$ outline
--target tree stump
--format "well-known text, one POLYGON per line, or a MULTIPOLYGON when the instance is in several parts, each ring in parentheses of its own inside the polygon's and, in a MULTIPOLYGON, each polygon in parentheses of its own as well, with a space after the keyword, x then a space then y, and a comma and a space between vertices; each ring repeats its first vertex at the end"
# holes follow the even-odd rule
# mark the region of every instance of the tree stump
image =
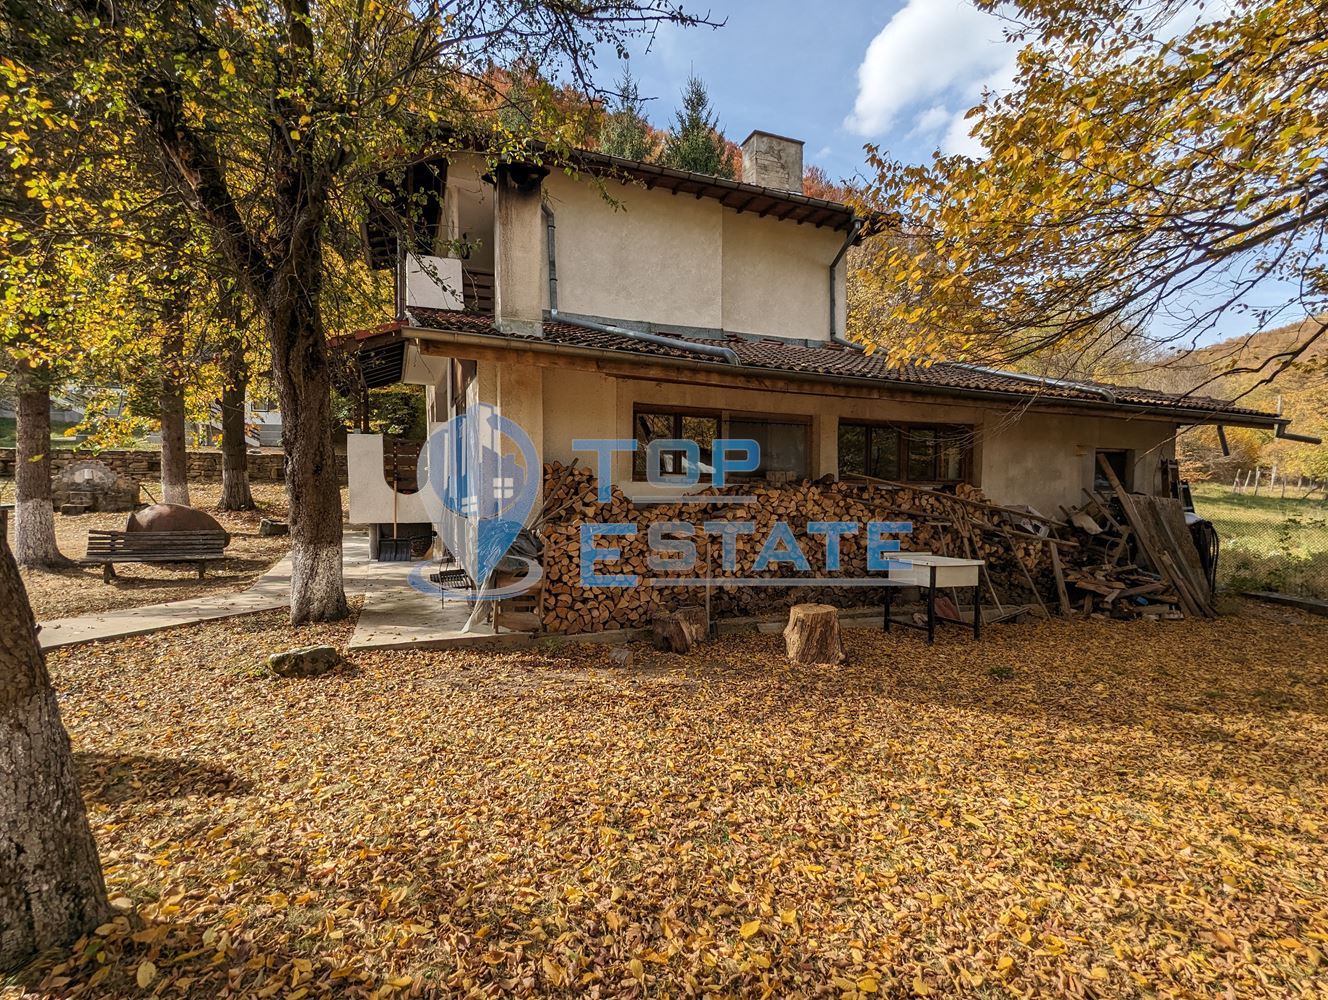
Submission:
POLYGON ((799 604, 791 608, 789 621, 784 631, 788 659, 793 663, 804 664, 841 664, 845 658, 841 641, 838 613, 836 607, 820 604, 799 604))
POLYGON ((704 606, 687 606, 672 612, 658 615, 652 620, 653 644, 657 650, 679 653, 687 653, 692 646, 708 638, 709 625, 704 606))

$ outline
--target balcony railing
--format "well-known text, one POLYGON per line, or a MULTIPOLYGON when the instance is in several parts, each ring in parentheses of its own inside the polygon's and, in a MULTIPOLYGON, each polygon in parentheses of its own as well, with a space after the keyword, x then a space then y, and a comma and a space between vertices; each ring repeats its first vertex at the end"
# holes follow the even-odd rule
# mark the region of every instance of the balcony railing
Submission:
POLYGON ((477 270, 466 267, 463 271, 463 302, 466 311, 490 314, 494 313, 495 291, 494 272, 477 270))

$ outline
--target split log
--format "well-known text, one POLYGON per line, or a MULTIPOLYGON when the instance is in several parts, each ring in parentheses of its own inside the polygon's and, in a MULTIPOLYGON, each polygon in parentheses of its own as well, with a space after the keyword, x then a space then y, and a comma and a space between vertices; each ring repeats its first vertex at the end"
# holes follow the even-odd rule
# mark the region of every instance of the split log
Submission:
POLYGON ((787 657, 791 662, 801 664, 840 664, 845 660, 840 633, 838 610, 832 606, 819 604, 798 604, 790 610, 789 621, 784 631, 787 657))
POLYGON ((1071 609, 1062 568, 1059 556, 1054 545, 1048 545, 1048 551, 1053 572, 1061 616, 1067 617, 1071 616, 1071 609))

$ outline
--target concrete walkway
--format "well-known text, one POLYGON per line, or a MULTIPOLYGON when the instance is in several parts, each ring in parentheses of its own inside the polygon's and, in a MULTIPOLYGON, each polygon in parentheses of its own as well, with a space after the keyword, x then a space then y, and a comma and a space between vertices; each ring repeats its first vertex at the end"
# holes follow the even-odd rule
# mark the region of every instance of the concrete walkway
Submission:
MULTIPOLYGON (((40 644, 44 651, 83 643, 149 633, 180 626, 288 607, 292 559, 288 554, 245 591, 138 607, 110 610, 96 614, 41 622, 40 644)), ((355 586, 369 564, 367 534, 347 532, 343 542, 343 564, 348 590, 358 592, 355 586)))
POLYGON ((472 606, 460 600, 443 600, 440 595, 424 593, 411 586, 409 578, 415 562, 382 562, 370 564, 364 571, 364 604, 348 650, 375 650, 401 648, 465 648, 516 649, 531 646, 534 640, 530 633, 510 632, 496 633, 490 624, 482 623, 471 633, 462 632, 472 606))

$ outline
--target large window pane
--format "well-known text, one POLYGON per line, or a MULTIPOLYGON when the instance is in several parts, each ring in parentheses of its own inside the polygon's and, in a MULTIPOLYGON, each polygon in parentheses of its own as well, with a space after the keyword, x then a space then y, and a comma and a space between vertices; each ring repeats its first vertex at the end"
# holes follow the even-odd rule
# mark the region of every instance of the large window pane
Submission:
POLYGON ((646 449, 650 442, 662 439, 691 440, 697 443, 699 454, 699 464, 689 468, 686 451, 668 450, 661 453, 660 460, 661 471, 664 476, 698 475, 703 481, 713 474, 711 455, 714 440, 720 438, 720 421, 718 415, 700 415, 638 410, 635 414, 634 433, 639 446, 633 457, 633 479, 644 480, 647 475, 647 460, 646 449))
POLYGON ((870 457, 868 474, 876 478, 894 481, 900 479, 900 435, 897 429, 884 426, 869 427, 870 457))
POLYGON ((808 451, 807 447, 808 425, 804 423, 773 421, 750 418, 730 418, 728 437, 735 439, 754 439, 760 447, 760 461, 756 475, 761 476, 772 472, 787 473, 800 478, 809 476, 808 451))
POLYGON ((909 481, 926 482, 936 480, 936 434, 934 429, 913 427, 907 433, 908 477, 909 481))
POLYGON ((841 475, 863 474, 885 480, 925 483, 951 483, 964 481, 969 473, 973 437, 971 428, 960 425, 901 425, 840 423, 839 428, 839 471, 841 475))
POLYGON ((841 476, 853 474, 861 475, 867 473, 866 454, 867 427, 860 425, 840 423, 838 433, 838 458, 839 472, 841 476))
MULTIPOLYGON (((637 412, 635 418, 634 434, 639 446, 633 457, 633 477, 643 481, 646 477, 646 447, 652 440, 675 438, 676 414, 661 413, 637 412)), ((675 463, 673 458, 666 454, 661 459, 663 471, 667 474, 676 474, 676 470, 669 467, 675 463)))
POLYGON ((957 482, 962 480, 966 474, 965 460, 970 434, 965 430, 947 430, 939 436, 938 473, 939 480, 947 482, 957 482))
POLYGON ((713 442, 722 438, 720 420, 717 415, 684 415, 681 419, 681 428, 678 436, 682 439, 696 442, 699 449, 699 468, 695 470, 688 469, 687 472, 697 471, 704 480, 713 476, 713 442))

